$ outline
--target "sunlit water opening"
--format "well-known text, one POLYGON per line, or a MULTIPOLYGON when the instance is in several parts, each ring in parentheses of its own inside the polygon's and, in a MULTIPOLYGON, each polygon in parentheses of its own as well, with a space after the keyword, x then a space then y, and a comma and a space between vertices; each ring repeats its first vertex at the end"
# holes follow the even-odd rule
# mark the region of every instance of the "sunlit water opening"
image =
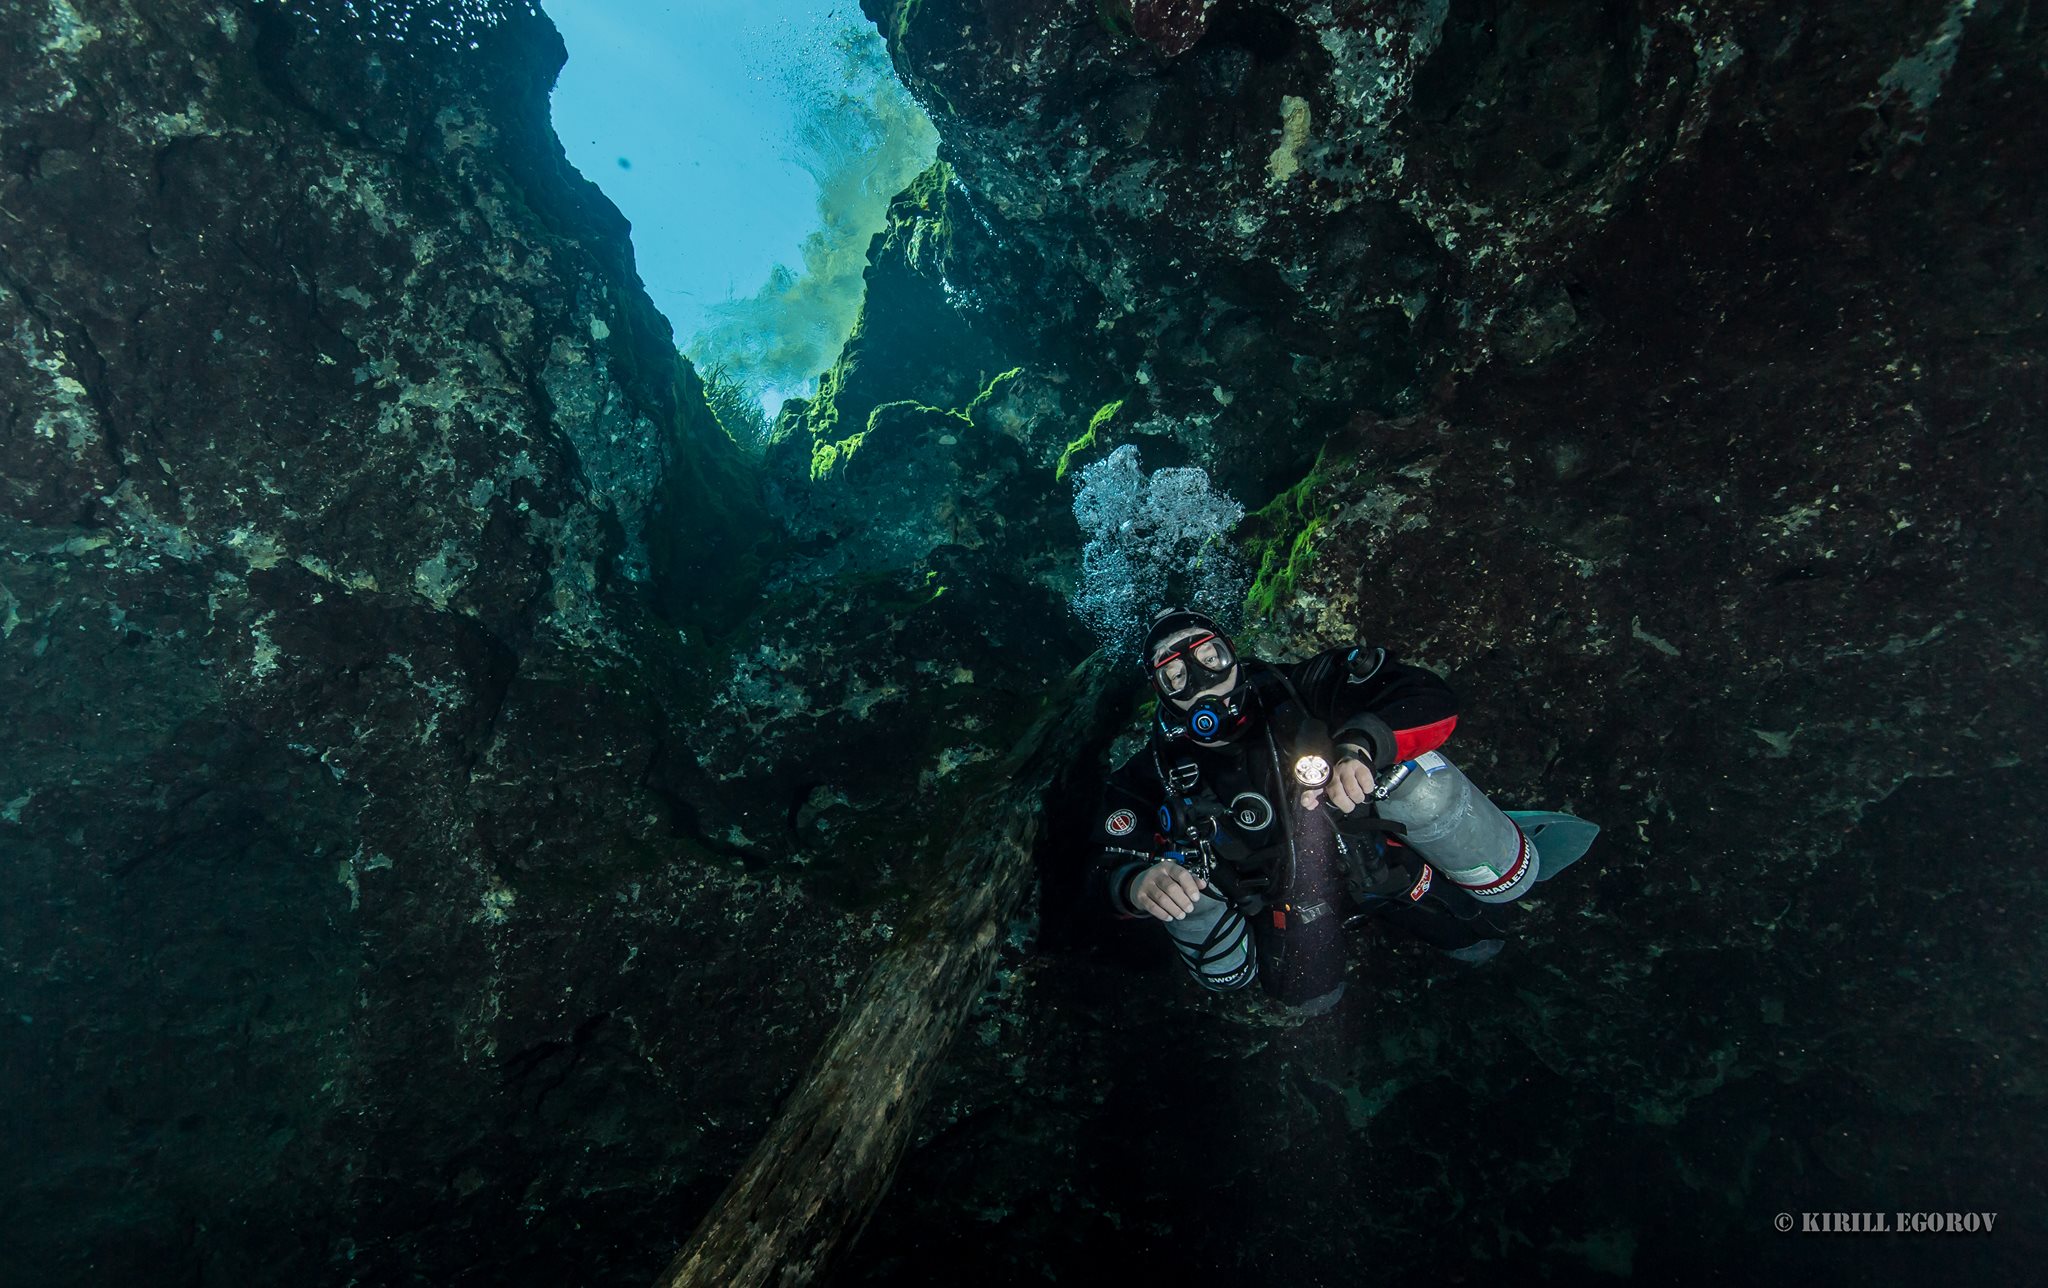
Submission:
POLYGON ((544 7, 563 35, 569 56, 552 98, 554 125, 571 161, 606 192, 632 223, 637 269, 654 302, 671 320, 678 344, 714 387, 714 401, 735 436, 758 435, 786 399, 814 393, 818 375, 834 362, 859 313, 868 244, 884 224, 888 202, 936 157, 936 132, 895 77, 879 35, 852 0, 699 0, 662 4, 638 0, 545 0, 544 7))

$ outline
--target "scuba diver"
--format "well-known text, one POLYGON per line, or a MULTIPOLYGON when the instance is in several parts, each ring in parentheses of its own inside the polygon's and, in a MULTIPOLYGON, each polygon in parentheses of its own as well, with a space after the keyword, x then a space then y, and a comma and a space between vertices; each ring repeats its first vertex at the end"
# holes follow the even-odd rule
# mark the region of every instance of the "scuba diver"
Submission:
POLYGON ((1257 979, 1271 997, 1311 1014, 1332 1007, 1344 991, 1343 926, 1373 916, 1471 966, 1498 954, 1507 937, 1499 908, 1580 856, 1599 829, 1567 814, 1499 811, 1439 750, 1457 723, 1457 699, 1439 675, 1362 644, 1328 650, 1302 663, 1277 665, 1242 656, 1212 618, 1178 608, 1154 618, 1139 659, 1159 702, 1147 743, 1106 782, 1095 834, 1111 906, 1122 919, 1159 919, 1195 979, 1208 990, 1239 990, 1257 979))

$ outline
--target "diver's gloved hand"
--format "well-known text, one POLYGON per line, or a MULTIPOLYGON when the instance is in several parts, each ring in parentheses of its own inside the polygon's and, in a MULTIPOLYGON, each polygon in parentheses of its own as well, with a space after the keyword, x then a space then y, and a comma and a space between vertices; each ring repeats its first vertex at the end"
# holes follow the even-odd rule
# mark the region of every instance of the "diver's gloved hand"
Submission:
POLYGON ((1333 768, 1328 783, 1315 791, 1304 794, 1302 802, 1305 808, 1315 809, 1321 798, 1327 797, 1331 805, 1341 813, 1348 814, 1371 799, 1376 783, 1370 765, 1362 758, 1348 754, 1341 757, 1333 768))
POLYGON ((1166 859, 1143 871, 1132 883, 1128 897, 1132 906, 1161 920, 1181 920, 1192 912, 1207 881, 1197 877, 1178 862, 1166 859))

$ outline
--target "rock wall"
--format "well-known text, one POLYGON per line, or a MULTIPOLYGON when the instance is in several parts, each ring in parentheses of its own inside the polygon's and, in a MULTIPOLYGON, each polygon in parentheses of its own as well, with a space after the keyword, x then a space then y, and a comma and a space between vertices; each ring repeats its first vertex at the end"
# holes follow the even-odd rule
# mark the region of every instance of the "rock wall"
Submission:
POLYGON ((728 1176, 887 927, 873 913, 830 910, 723 839, 763 798, 713 784, 695 755, 715 647, 758 593, 759 493, 634 278, 624 220, 565 163, 546 116, 561 41, 526 7, 19 0, 0 11, 0 657, 0 844, 8 890, 0 905, 1 1281, 77 1284, 163 1275, 219 1282, 385 1282, 536 1273, 608 1281, 614 1257, 650 1276, 728 1176))
MULTIPOLYGON (((720 432, 633 275, 624 220, 565 164, 545 116, 561 42, 525 4, 0 2, 0 728, 1 1099, 1 1281, 618 1281, 652 1277, 725 1183, 883 941, 932 848, 1047 685, 1089 646, 1060 602, 1074 575, 1067 468, 1135 440, 1151 465, 1201 462, 1252 505, 1259 647, 1290 654, 1364 630, 1443 669, 1468 699, 1459 755, 1510 803, 1571 805, 1609 825, 1600 855, 1527 910, 1514 956, 1467 980, 1369 935, 1349 1000, 1321 1027, 1189 993, 1156 943, 1083 930, 1070 844, 1045 847, 1046 954, 1022 933, 851 1280, 1123 1274, 1263 1281, 1697 1270, 1841 1274, 1807 1245, 1757 1245, 1776 1210, 2004 1204, 2039 1236, 2038 1026, 2028 1026, 2043 885, 1998 857, 2038 849, 2041 553, 2041 36, 2024 4, 1506 6, 1483 0, 865 0, 944 136, 944 163, 900 199, 870 261, 868 310, 842 361, 754 464, 720 432), (1220 1185, 1242 1220, 1209 1221, 1220 1185)), ((1060 816, 1076 825, 1104 736, 1078 729, 1060 816)), ((1983 1244, 1983 1270, 2021 1277, 2037 1243, 1983 1244)))
POLYGON ((1742 122, 1746 142, 1770 145, 1823 132, 1840 135, 1866 169, 1910 162, 1957 55, 2000 10, 1932 1, 1879 8, 1660 0, 1556 10, 1484 0, 1318 0, 1307 5, 1211 0, 864 0, 906 79, 940 123, 944 153, 999 253, 967 252, 960 275, 1021 330, 1046 337, 1069 377, 1132 399, 1127 422, 1191 451, 1236 488, 1269 494, 1303 474, 1326 433, 1361 408, 1392 416, 1421 410, 1444 380, 1499 353, 1521 363, 1597 342, 1603 320, 1583 303, 1605 230, 1665 168, 1689 162, 1710 122, 1742 122))
POLYGON ((1344 1005, 1308 1025, 1188 985, 1158 937, 1071 921, 1052 956, 1016 955, 862 1253, 861 1283, 1129 1276, 1263 1284, 1585 1277, 1943 1282, 1959 1271, 2019 1277, 2042 1251, 2040 1028, 2030 1017, 2048 887, 2023 860, 2048 832, 2030 731, 2044 719, 2042 279, 2043 35, 2024 5, 1538 7, 1484 4, 923 3, 869 6, 940 121, 945 157, 1008 251, 1045 266, 1012 282, 1023 312, 1050 318, 1077 381, 1131 370, 1148 454, 1170 437, 1266 506, 1254 520, 1260 650, 1289 656, 1365 634, 1445 672, 1466 703, 1453 751, 1505 805, 1570 807, 1607 825, 1596 854, 1520 909, 1518 941, 1486 972, 1456 976, 1414 944, 1363 933, 1344 1005), (1821 1247, 1773 1231, 1778 1211, 2004 1208, 2009 1240, 1821 1247))

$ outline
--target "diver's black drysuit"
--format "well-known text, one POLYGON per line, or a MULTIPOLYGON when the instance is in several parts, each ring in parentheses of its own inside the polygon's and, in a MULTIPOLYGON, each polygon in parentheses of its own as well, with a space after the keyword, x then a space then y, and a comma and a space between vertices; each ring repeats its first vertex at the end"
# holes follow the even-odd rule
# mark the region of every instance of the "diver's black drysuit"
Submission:
POLYGON ((1192 914, 1163 924, 1197 981, 1214 990, 1240 989, 1258 977, 1269 994, 1288 1004, 1333 1002, 1342 987, 1344 914, 1364 911, 1448 951, 1503 937, 1496 913, 1373 826, 1368 805, 1345 817, 1326 801, 1306 809, 1292 774, 1297 756, 1346 744, 1365 749, 1376 776, 1443 743, 1456 723, 1456 697, 1440 677, 1424 668, 1402 664, 1385 649, 1335 648, 1301 663, 1276 665, 1246 658, 1246 721, 1232 741, 1212 746, 1173 736, 1156 720, 1148 743, 1106 780, 1094 837, 1112 908, 1122 918, 1150 917, 1129 903, 1136 878, 1163 858, 1176 857, 1210 881, 1192 914))

